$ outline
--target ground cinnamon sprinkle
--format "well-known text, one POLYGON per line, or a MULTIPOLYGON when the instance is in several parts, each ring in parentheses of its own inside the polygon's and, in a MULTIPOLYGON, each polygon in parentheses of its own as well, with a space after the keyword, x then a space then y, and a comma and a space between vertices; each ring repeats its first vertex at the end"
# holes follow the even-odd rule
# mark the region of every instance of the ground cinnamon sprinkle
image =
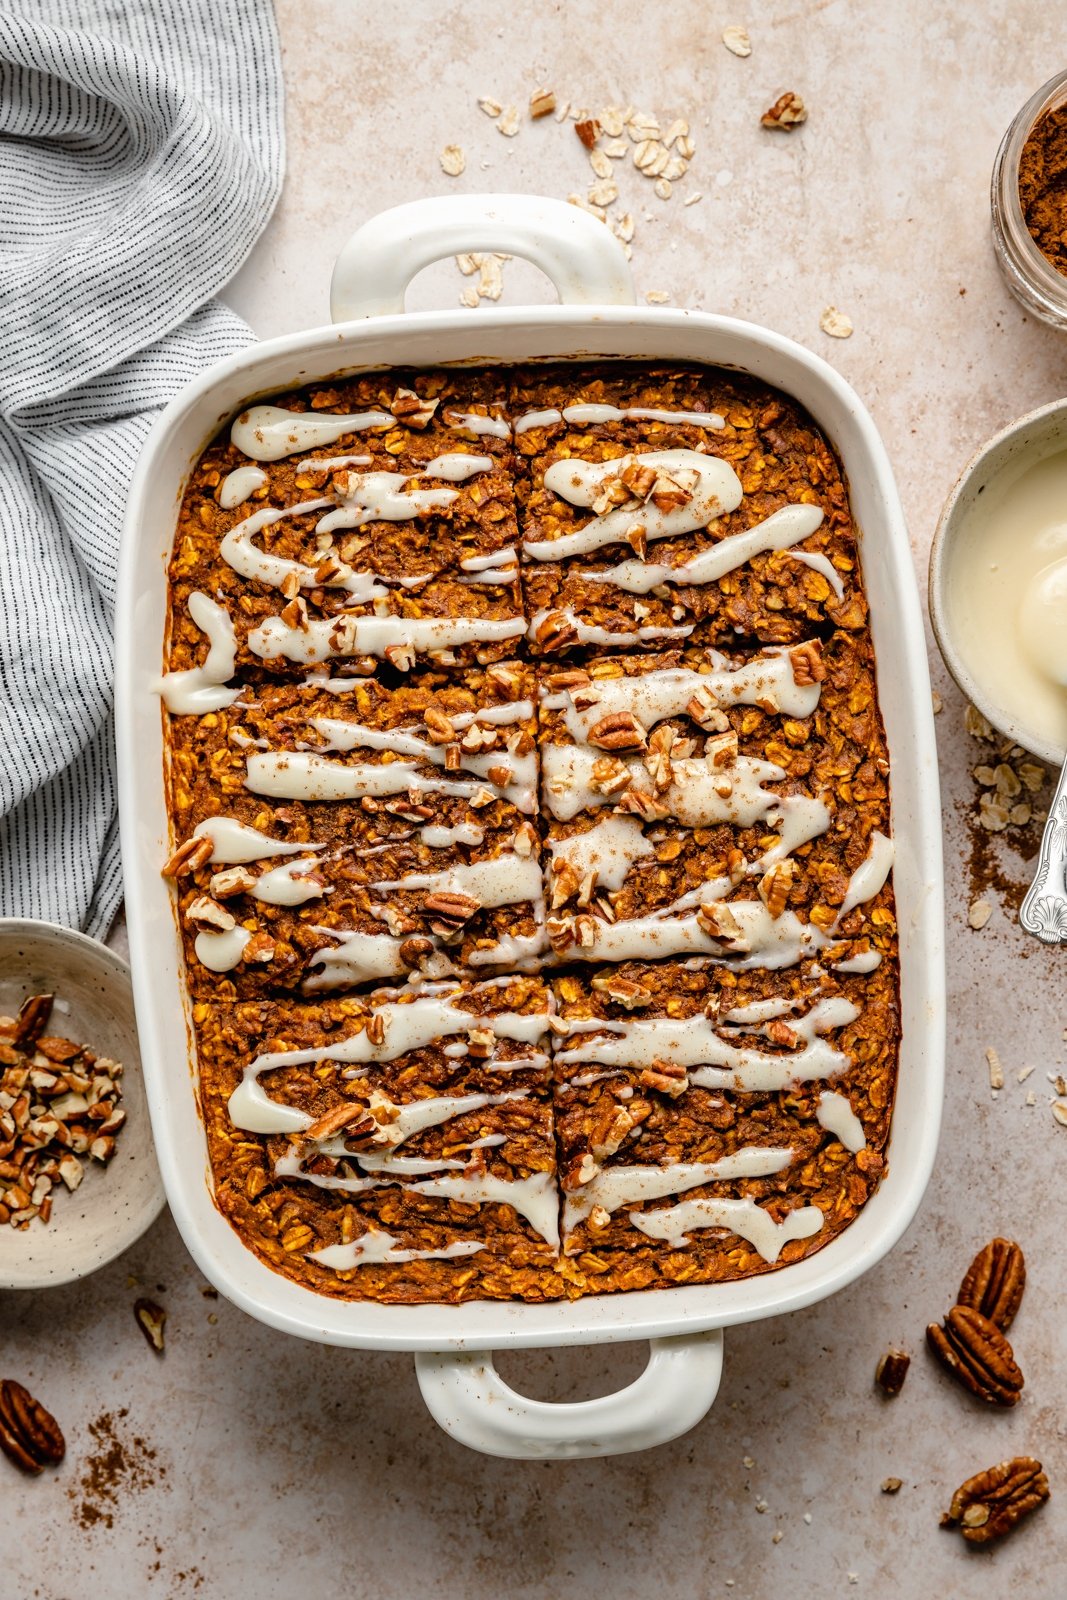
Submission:
POLYGON ((149 1488, 166 1475, 166 1469, 157 1464, 156 1453, 141 1436, 125 1437, 119 1426, 129 1413, 126 1407, 114 1413, 105 1412, 88 1425, 94 1444, 93 1453, 86 1459, 78 1482, 69 1487, 67 1493, 74 1506, 76 1520, 84 1530, 100 1525, 110 1529, 122 1498, 149 1488))
POLYGON ((1026 226, 1041 252, 1057 271, 1067 276, 1067 103, 1047 112, 1032 128, 1023 147, 1019 165, 1019 196, 1026 226))

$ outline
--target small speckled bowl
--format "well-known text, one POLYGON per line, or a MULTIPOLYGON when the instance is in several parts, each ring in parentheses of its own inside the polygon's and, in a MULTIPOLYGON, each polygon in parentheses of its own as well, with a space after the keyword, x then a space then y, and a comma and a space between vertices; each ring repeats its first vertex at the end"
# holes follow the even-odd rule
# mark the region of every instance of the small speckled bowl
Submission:
POLYGON ((0 1289, 38 1289, 85 1277, 110 1261, 138 1239, 161 1212, 165 1199, 155 1155, 140 1062, 129 969, 125 962, 108 948, 79 933, 52 924, 28 920, 0 919, 0 1014, 12 1016, 29 993, 55 992, 57 1002, 47 1031, 71 1038, 122 1064, 123 1105, 128 1115, 109 1166, 87 1161, 83 1183, 72 1193, 59 1183, 49 1224, 35 1220, 24 1230, 0 1226, 0 1289))

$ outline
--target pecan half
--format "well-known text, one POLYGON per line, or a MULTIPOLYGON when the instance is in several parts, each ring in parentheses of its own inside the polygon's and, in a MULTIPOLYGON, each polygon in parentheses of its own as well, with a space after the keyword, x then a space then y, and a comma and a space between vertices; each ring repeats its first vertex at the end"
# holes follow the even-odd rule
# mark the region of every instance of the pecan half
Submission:
POLYGON ((962 1281, 956 1303, 978 1310, 1003 1332, 1007 1331, 1018 1310, 1026 1283, 1026 1267, 1022 1250, 1014 1241, 997 1237, 984 1246, 975 1257, 962 1281))
POLYGON ((440 921, 459 926, 471 918, 480 908, 480 902, 474 897, 458 892, 441 890, 427 895, 423 904, 424 912, 440 921))
POLYGON ((136 1321, 150 1347, 158 1354, 162 1354, 165 1346, 164 1332, 167 1315, 166 1310, 151 1300, 141 1298, 135 1301, 133 1310, 136 1321))
POLYGON ((342 1102, 316 1119, 304 1132, 303 1137, 308 1140, 324 1140, 331 1137, 353 1124, 367 1117, 366 1107, 361 1104, 349 1102, 342 1102))
POLYGON ((932 1324, 927 1327, 927 1340, 930 1348, 944 1366, 973 1394, 987 1404, 1009 1406, 1016 1404, 1024 1384, 1023 1374, 1016 1364, 1011 1346, 997 1327, 972 1306, 956 1305, 948 1314, 943 1325, 932 1324))
POLYGON ((402 387, 397 390, 389 408, 395 418, 406 426, 419 431, 425 430, 434 416, 439 404, 439 399, 424 399, 411 390, 402 387))
POLYGON ((819 642, 814 639, 793 647, 788 653, 795 684, 799 686, 810 686, 825 681, 826 669, 822 660, 819 642))
POLYGON ((1009 1534, 1024 1517, 1044 1504, 1050 1497, 1049 1483, 1040 1462, 1030 1457, 1022 1456, 1003 1461, 969 1478, 955 1491, 949 1510, 942 1515, 940 1526, 944 1528, 958 1527, 964 1539, 971 1543, 984 1544, 1009 1534))
POLYGON ((177 878, 187 873, 195 872, 208 863, 214 852, 213 841, 207 836, 194 837, 187 839, 174 851, 161 870, 161 875, 168 878, 177 878))
POLYGON ((598 748, 611 751, 640 749, 645 747, 646 741, 645 728, 631 712, 621 711, 603 717, 592 726, 588 735, 588 743, 598 748))
POLYGON ((65 1439, 55 1419, 17 1380, 7 1379, 0 1382, 0 1448, 22 1470, 35 1475, 40 1473, 45 1465, 59 1464, 65 1453, 65 1439))
POLYGON ((50 1018, 55 997, 50 992, 36 995, 28 996, 19 1009, 12 1043, 14 1048, 25 1053, 32 1053, 50 1018))

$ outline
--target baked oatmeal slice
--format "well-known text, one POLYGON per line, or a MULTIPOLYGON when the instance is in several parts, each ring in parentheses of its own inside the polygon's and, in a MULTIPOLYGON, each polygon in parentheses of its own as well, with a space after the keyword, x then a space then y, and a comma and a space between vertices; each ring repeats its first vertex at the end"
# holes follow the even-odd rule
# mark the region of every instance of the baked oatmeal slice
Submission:
POLYGON ((646 1286, 659 1283, 714 1281, 760 1270, 819 1247, 853 1216, 882 1173, 899 1030, 895 965, 889 960, 870 977, 834 977, 810 962, 783 974, 755 971, 738 975, 693 962, 627 963, 593 975, 568 974, 552 979, 559 1013, 553 1025, 557 1139, 564 1196, 563 1247, 569 1274, 587 1291, 646 1286))
POLYGON ((263 684, 245 689, 237 702, 204 718, 173 718, 170 776, 176 851, 167 869, 175 876, 190 980, 196 994, 229 999, 300 987, 312 992, 376 981, 384 977, 520 966, 538 956, 545 942, 539 846, 532 673, 520 662, 455 673, 417 673, 389 685, 379 679, 353 679, 316 686, 263 684))
POLYGON ((646 952, 663 956, 706 953, 752 965, 764 957, 785 965, 861 931, 861 916, 843 908, 856 872, 873 856, 852 902, 866 905, 880 891, 890 864, 884 742, 874 703, 869 650, 842 632, 824 649, 815 641, 731 657, 691 650, 660 656, 601 659, 582 669, 539 670, 539 720, 549 933, 558 959, 614 961, 646 952))
POLYGON ((545 656, 586 646, 659 648, 674 638, 721 645, 738 632, 766 643, 796 642, 816 627, 861 628, 866 616, 847 494, 839 468, 818 430, 794 404, 711 368, 692 376, 682 398, 703 400, 705 412, 671 411, 675 386, 665 377, 661 396, 646 367, 633 374, 640 406, 623 406, 626 376, 610 379, 614 404, 596 404, 604 380, 583 381, 565 368, 544 373, 541 397, 559 422, 518 434, 520 523, 523 543, 525 597, 534 650, 545 656), (700 415, 722 426, 697 426, 676 419, 700 415), (658 397, 669 421, 648 419, 658 397), (577 405, 560 404, 576 390, 581 397, 577 405))
POLYGON ((436 984, 317 1003, 200 1004, 195 1011, 200 1080, 218 1204, 251 1249, 294 1280, 343 1297, 411 1301, 506 1297, 542 1299, 561 1292, 554 1271, 558 1245, 558 1208, 547 1039, 549 995, 532 977, 487 984, 436 984))

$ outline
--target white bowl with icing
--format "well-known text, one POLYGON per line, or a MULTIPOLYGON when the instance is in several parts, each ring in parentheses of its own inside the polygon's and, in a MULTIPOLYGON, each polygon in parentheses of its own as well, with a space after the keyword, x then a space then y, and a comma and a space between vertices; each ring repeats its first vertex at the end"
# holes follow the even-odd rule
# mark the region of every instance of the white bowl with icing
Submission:
MULTIPOLYGON (((508 1458, 557 1458, 613 1454, 665 1442, 697 1423, 712 1404, 721 1376, 724 1328, 807 1306, 852 1282, 891 1249, 915 1214, 933 1166, 940 1120, 944 1047, 943 900, 938 776, 923 626, 904 519, 888 460, 873 422, 853 391, 828 364, 786 338, 732 318, 635 305, 630 269, 609 230, 571 206, 530 196, 450 196, 396 208, 363 226, 339 257, 333 284, 334 325, 267 342, 230 357, 203 374, 166 408, 144 448, 130 495, 122 548, 116 678, 124 868, 142 1054, 162 1172, 175 1219, 202 1272, 238 1305, 279 1330, 338 1346, 413 1351, 425 1402, 439 1422, 467 1445, 508 1458), (166 564, 185 481, 207 441, 250 401, 329 376, 394 366, 590 359, 691 360, 739 370, 787 392, 808 410, 839 452, 859 529, 892 771, 894 874, 901 938, 902 1043, 887 1176, 853 1223, 818 1252, 774 1272, 730 1283, 584 1298, 574 1303, 389 1306, 328 1299, 273 1272, 246 1247, 214 1205, 189 1053, 189 1003, 171 894, 158 869, 170 850, 158 685, 167 612, 166 564), (630 1388, 586 1403, 552 1404, 528 1400, 503 1384, 491 1362, 493 1348, 602 1343, 645 1338, 653 1345, 648 1368, 630 1388), (501 250, 531 259, 554 279, 562 305, 404 314, 404 291, 411 278, 434 259, 468 250, 501 250)), ((823 1112, 843 1140, 854 1133, 831 1095, 823 1112)))
POLYGON ((986 443, 968 463, 944 504, 931 551, 929 586, 930 617, 943 658, 957 684, 994 727, 1049 765, 1059 767, 1067 754, 1067 602, 1056 619, 1059 599, 1067 600, 1067 401, 1060 400, 1020 417, 986 443))

